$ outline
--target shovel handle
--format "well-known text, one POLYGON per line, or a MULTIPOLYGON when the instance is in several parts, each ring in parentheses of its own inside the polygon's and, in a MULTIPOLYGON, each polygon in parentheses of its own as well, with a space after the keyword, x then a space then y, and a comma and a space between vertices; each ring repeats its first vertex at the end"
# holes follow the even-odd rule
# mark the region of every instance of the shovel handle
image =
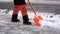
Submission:
POLYGON ((32 3, 28 0, 29 3, 32 9, 33 13, 37 16, 36 12, 33 6, 32 7, 32 3))

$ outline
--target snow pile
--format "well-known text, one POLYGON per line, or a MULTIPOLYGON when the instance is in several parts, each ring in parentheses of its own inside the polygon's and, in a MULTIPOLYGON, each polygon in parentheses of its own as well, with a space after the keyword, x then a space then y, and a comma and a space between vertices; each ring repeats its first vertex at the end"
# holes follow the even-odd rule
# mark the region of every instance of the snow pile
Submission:
MULTIPOLYGON (((60 14, 56 15, 54 13, 40 13, 40 12, 37 12, 37 15, 41 15, 44 20, 41 21, 41 20, 39 21, 41 25, 42 24, 42 26, 50 26, 50 27, 54 27, 54 28, 60 28, 60 14)), ((7 13, 7 15, 12 15, 13 12, 13 10, 9 10, 9 11, 7 9, 4 9, 4 10, 0 9, 0 12, 2 15, 3 13, 7 13), (8 12, 7 11, 8 11, 8 12)), ((34 14, 32 11, 28 11, 28 15, 31 22, 33 22, 33 19, 35 15, 34 14)), ((19 19, 20 17, 22 18, 21 11, 20 10, 18 16, 19 19)))
POLYGON ((56 22, 52 22, 43 20, 38 22, 40 23, 42 27, 45 26, 50 26, 51 27, 60 29, 60 21, 56 22))

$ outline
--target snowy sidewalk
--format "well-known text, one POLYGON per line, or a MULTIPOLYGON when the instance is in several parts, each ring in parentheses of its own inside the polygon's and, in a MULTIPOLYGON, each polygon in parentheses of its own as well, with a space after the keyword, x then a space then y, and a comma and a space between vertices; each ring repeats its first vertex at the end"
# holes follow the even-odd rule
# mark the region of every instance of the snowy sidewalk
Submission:
POLYGON ((12 22, 11 21, 11 15, 2 14, 1 12, 0 17, 0 34, 60 34, 60 30, 58 29, 47 26, 44 26, 42 29, 40 26, 32 25, 23 25, 22 22, 23 22, 22 19, 23 18, 18 18, 22 21, 21 22, 16 22, 18 23, 12 22))

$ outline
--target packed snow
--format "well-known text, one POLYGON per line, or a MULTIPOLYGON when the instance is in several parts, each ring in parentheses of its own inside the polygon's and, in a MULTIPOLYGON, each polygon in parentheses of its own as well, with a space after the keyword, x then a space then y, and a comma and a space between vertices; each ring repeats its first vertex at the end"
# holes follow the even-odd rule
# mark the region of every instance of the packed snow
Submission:
POLYGON ((41 15, 44 20, 40 20, 39 23, 42 25, 40 26, 35 25, 33 19, 35 15, 34 14, 32 11, 28 11, 28 14, 30 22, 32 22, 32 25, 24 25, 22 24, 23 20, 22 21, 21 10, 18 15, 18 20, 19 18, 21 22, 14 23, 14 21, 12 24, 11 19, 11 18, 13 11, 14 10, 9 10, 9 11, 6 9, 0 9, 0 34, 60 34, 60 14, 55 15, 55 13, 45 13, 37 12, 36 11, 37 15, 41 15), (41 28, 41 26, 42 26, 42 27, 41 28))

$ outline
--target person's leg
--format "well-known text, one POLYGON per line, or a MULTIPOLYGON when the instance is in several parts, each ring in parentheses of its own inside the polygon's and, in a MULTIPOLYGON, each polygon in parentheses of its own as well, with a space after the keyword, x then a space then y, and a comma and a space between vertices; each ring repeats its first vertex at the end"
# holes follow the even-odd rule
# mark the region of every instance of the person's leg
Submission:
POLYGON ((29 21, 27 13, 27 10, 26 5, 22 5, 21 11, 22 13, 23 20, 23 24, 27 25, 31 25, 31 21, 30 23, 29 21))
POLYGON ((18 6, 14 6, 14 10, 12 16, 12 20, 10 21, 15 22, 19 22, 18 18, 18 14, 19 10, 18 11, 18 6))

